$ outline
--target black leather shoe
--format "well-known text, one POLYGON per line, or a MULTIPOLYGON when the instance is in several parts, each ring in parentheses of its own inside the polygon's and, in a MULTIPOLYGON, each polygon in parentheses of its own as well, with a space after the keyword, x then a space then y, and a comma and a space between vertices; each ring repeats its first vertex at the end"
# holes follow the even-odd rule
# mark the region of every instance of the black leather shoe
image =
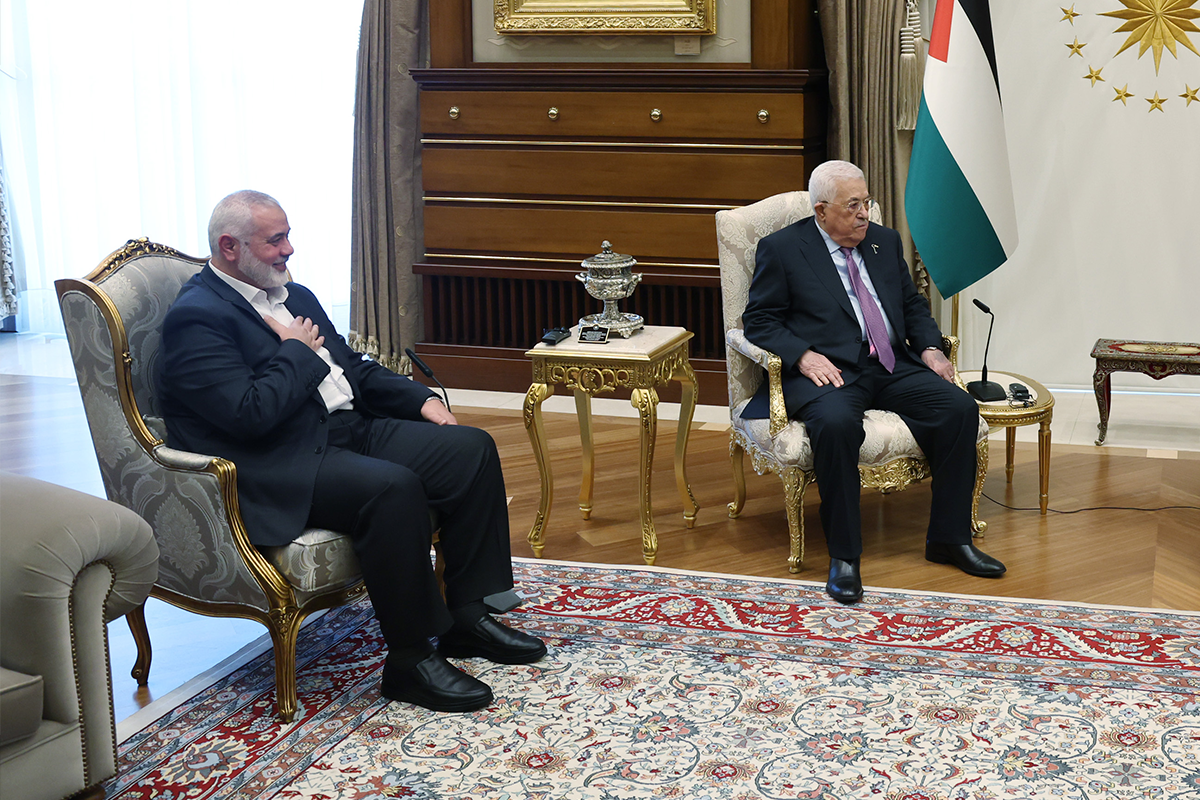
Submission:
POLYGON ((464 712, 483 708, 492 702, 493 694, 486 684, 463 672, 451 664, 439 653, 434 652, 410 669, 392 670, 389 664, 385 664, 380 689, 382 695, 389 700, 407 702, 435 711, 448 712, 464 712))
POLYGON ((926 544, 925 558, 930 562, 944 564, 952 564, 968 574, 975 576, 991 578, 999 577, 1007 571, 1004 564, 984 553, 971 543, 957 545, 931 541, 926 544))
POLYGON ((863 591, 859 568, 859 559, 851 561, 831 558, 829 577, 826 590, 830 597, 840 603, 847 604, 853 604, 862 599, 863 591))
POLYGON ((527 664, 540 660, 547 652, 545 645, 540 639, 508 627, 485 614, 471 629, 465 630, 456 626, 439 639, 438 649, 444 656, 460 658, 482 657, 495 663, 508 664, 527 664))

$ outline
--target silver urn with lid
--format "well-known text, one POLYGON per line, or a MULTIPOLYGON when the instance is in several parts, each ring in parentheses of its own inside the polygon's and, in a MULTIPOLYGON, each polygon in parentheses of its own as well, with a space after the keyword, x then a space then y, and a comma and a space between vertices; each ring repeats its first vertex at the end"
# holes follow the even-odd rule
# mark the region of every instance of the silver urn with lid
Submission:
POLYGON ((602 252, 583 260, 581 264, 587 271, 576 274, 576 279, 583 283, 588 294, 604 303, 603 313, 588 315, 580 319, 580 326, 599 326, 609 329, 610 335, 615 334, 627 338, 644 327, 644 319, 637 314, 619 312, 616 301, 629 297, 640 282, 642 275, 631 271, 637 262, 629 255, 614 253, 610 241, 602 241, 602 252))

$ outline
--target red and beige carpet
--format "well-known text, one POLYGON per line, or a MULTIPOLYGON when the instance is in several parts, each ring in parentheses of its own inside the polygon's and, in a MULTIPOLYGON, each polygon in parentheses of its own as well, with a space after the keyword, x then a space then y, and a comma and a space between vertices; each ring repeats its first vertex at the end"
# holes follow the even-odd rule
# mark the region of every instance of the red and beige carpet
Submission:
POLYGON ((1200 615, 871 590, 859 606, 840 608, 812 583, 519 560, 514 567, 525 605, 505 620, 548 640, 551 654, 539 664, 512 667, 475 660, 460 663, 493 686, 496 703, 470 714, 438 714, 408 705, 382 702, 377 690, 382 661, 380 636, 367 603, 333 611, 305 630, 299 656, 300 709, 294 723, 281 726, 274 715, 273 663, 268 653, 240 668, 124 741, 117 778, 106 785, 109 798, 493 799, 600 798, 961 800, 1123 798, 1200 799, 1200 615))

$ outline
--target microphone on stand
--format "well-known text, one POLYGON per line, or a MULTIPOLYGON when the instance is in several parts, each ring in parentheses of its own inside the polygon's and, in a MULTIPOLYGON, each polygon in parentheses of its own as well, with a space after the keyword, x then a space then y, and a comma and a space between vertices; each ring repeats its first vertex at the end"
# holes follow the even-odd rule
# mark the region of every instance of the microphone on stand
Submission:
POLYGON ((408 356, 413 364, 427 377, 431 379, 441 388, 443 401, 448 411, 453 411, 448 400, 448 394, 446 389, 434 375, 432 369, 421 360, 411 348, 405 348, 405 352, 408 356))
POLYGON ((1007 399, 1007 394, 1000 384, 988 381, 987 358, 990 347, 991 332, 994 325, 994 315, 988 306, 977 299, 973 299, 973 303, 984 312, 990 315, 991 319, 981 373, 981 380, 969 382, 967 386, 968 392, 979 401, 984 402, 1002 401, 1007 399))

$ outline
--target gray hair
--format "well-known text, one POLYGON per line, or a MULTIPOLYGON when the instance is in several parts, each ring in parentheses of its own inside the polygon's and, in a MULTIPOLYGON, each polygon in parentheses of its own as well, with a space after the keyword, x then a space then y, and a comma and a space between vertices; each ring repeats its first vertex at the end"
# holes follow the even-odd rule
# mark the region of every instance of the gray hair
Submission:
POLYGON ((281 205, 272 197, 264 193, 252 190, 241 190, 228 195, 217 204, 212 213, 208 227, 208 236, 211 255, 215 257, 219 250, 219 238, 226 234, 234 236, 240 241, 247 241, 253 230, 252 212, 254 208, 266 206, 282 210, 281 205))
POLYGON ((863 171, 855 165, 846 161, 830 160, 822 163, 813 170, 808 182, 808 187, 811 203, 815 205, 822 202, 832 202, 836 198, 839 184, 846 181, 855 180, 866 180, 863 171))

